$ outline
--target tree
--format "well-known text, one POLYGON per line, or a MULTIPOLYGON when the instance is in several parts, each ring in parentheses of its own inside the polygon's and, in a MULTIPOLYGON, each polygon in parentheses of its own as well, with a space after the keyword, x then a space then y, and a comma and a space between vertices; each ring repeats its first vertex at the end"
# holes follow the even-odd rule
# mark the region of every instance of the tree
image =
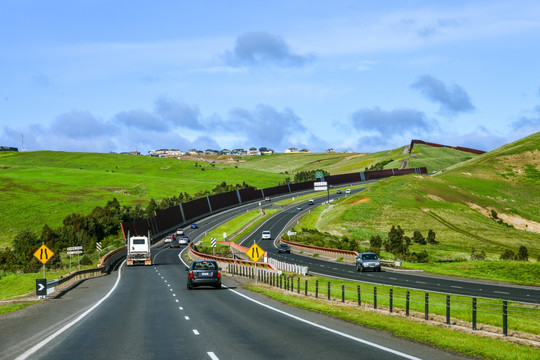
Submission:
POLYGON ((406 254, 408 250, 408 246, 407 242, 404 242, 404 232, 398 224, 397 228, 393 225, 391 229, 388 234, 388 241, 384 244, 386 250, 395 254, 406 254))
POLYGON ((435 232, 431 229, 429 229, 427 238, 427 242, 430 244, 438 244, 439 242, 435 240, 435 232))
POLYGON ((518 252, 515 258, 516 260, 523 261, 528 261, 528 249, 524 246, 523 245, 519 247, 518 252))
POLYGON ((506 249, 500 257, 501 260, 513 260, 515 259, 515 255, 513 251, 509 249, 506 249))
POLYGON ((382 240, 380 236, 381 235, 372 235, 370 239, 370 245, 372 249, 380 249, 382 245, 382 240))
POLYGON ((415 230, 413 234, 413 240, 414 242, 419 244, 424 245, 426 244, 426 241, 424 237, 419 230, 415 230))

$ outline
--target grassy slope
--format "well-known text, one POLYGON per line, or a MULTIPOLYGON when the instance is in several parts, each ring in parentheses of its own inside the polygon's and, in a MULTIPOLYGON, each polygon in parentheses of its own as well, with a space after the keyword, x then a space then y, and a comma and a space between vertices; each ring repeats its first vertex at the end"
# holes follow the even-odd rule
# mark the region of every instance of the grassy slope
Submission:
POLYGON ((469 259, 473 245, 477 250, 485 250, 490 259, 497 259, 506 247, 516 252, 520 244, 528 247, 530 259, 536 259, 540 254, 540 234, 519 230, 501 225, 467 205, 473 203, 485 209, 494 209, 500 214, 514 214, 526 219, 540 222, 538 207, 540 200, 540 179, 538 170, 540 166, 540 132, 519 141, 454 166, 435 176, 408 176, 388 179, 372 185, 365 192, 354 197, 341 200, 340 204, 324 214, 318 225, 321 230, 352 235, 357 238, 366 239, 373 234, 379 234, 385 237, 392 224, 399 225, 405 230, 405 235, 412 236, 413 230, 419 230, 426 236, 429 228, 436 232, 439 245, 425 247, 413 246, 415 252, 424 248, 437 259, 469 259), (355 203, 358 199, 369 197, 369 202, 355 203))
POLYGON ((192 161, 110 154, 75 153, 40 151, 36 152, 7 153, 0 155, 0 190, 2 197, 0 204, 0 212, 3 218, 11 221, 0 221, 0 247, 7 245, 15 233, 26 226, 37 231, 46 223, 52 226, 60 225, 65 216, 74 212, 87 213, 97 206, 103 206, 115 196, 121 204, 130 205, 145 203, 151 198, 161 199, 185 192, 192 194, 198 191, 212 188, 223 181, 232 184, 246 182, 250 185, 258 187, 274 186, 284 179, 283 175, 261 170, 236 168, 231 165, 212 164, 198 162, 204 171, 192 161))
MULTIPOLYGON (((3 199, 0 203, 2 218, 11 221, 0 221, 0 248, 7 245, 18 231, 27 227, 37 231, 46 223, 53 227, 60 225, 65 216, 74 212, 87 213, 97 206, 104 206, 107 201, 115 197, 123 204, 129 205, 144 204, 151 198, 159 199, 185 192, 192 194, 198 191, 212 188, 222 181, 232 184, 245 182, 260 188, 274 186, 286 177, 285 172, 291 175, 299 171, 323 168, 333 174, 361 171, 375 163, 389 159, 397 160, 385 167, 401 167, 400 158, 407 158, 410 154, 403 154, 403 148, 368 154, 346 153, 316 153, 276 154, 269 156, 241 157, 239 162, 228 164, 219 163, 211 164, 199 161, 155 158, 114 154, 76 153, 44 151, 12 153, 0 153, 0 189, 3 199)), ((441 157, 441 148, 423 157, 426 163, 432 158, 441 157)), ((459 161, 459 157, 452 157, 445 165, 459 161)), ((431 149, 415 148, 415 152, 423 153, 431 149)), ((423 166, 421 162, 413 166, 423 166)))

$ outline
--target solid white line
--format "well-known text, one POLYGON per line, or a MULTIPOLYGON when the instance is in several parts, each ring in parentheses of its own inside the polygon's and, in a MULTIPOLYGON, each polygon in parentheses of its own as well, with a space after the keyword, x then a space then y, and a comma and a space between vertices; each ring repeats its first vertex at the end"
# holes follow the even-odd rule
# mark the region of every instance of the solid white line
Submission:
POLYGON ((397 351, 353 336, 312 322, 297 316, 291 314, 268 305, 258 301, 225 286, 223 287, 244 298, 266 308, 284 315, 304 323, 321 329, 335 334, 349 339, 355 341, 362 343, 399 356, 412 360, 419 360, 421 359, 398 351, 397 351))
POLYGON ((219 360, 219 358, 212 352, 207 352, 207 353, 212 360, 219 360))
POLYGON ((193 332, 195 335, 199 335, 199 332, 198 331, 194 329, 193 332))
POLYGON ((119 268, 118 272, 118 276, 116 281, 112 289, 101 299, 90 308, 83 313, 71 322, 66 325, 48 337, 25 352, 15 359, 17 360, 22 360, 27 358, 35 353, 68 329, 83 319, 100 305, 107 299, 108 299, 117 287, 120 281, 121 277, 121 271, 124 264, 126 260, 125 259, 119 268))

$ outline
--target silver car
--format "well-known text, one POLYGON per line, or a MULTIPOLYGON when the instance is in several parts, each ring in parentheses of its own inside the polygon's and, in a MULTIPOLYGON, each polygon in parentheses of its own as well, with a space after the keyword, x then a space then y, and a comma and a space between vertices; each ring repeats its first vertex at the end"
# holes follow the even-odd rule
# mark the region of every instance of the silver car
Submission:
POLYGON ((380 261, 376 254, 371 252, 365 252, 363 253, 359 253, 356 259, 356 265, 357 271, 365 271, 369 269, 380 272, 381 268, 380 261))

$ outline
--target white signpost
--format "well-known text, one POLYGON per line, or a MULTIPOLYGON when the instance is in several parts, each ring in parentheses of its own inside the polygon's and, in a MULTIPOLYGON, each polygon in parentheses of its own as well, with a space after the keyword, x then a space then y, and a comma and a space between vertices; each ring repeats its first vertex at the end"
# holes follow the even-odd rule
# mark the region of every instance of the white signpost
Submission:
POLYGON ((329 190, 327 182, 314 182, 314 190, 317 191, 326 191, 328 192, 327 196, 327 200, 329 204, 329 190))
MULTIPOLYGON (((82 248, 82 246, 75 246, 71 247, 68 247, 67 250, 67 254, 70 255, 70 273, 71 271, 71 255, 79 255, 83 253, 82 248)), ((79 260, 80 262, 80 257, 78 257, 78 267, 80 270, 80 265, 79 260)))

